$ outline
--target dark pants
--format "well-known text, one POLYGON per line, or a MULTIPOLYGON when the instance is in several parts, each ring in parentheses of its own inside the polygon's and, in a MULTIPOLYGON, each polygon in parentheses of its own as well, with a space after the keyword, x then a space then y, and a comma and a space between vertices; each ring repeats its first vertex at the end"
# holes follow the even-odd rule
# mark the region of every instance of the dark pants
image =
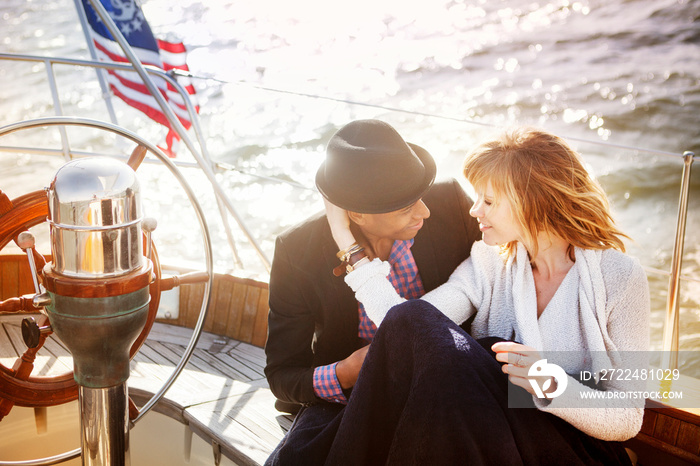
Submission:
MULTIPOLYGON (((336 465, 448 465, 459 464, 492 465, 630 465, 629 459, 623 447, 618 442, 606 442, 590 437, 557 417, 533 408, 508 408, 508 379, 488 348, 497 338, 477 342, 428 303, 418 300, 407 302, 391 310, 377 332, 347 406, 318 408, 291 431, 272 464, 325 464, 336 465)), ((524 399, 531 397, 523 390, 524 399)))

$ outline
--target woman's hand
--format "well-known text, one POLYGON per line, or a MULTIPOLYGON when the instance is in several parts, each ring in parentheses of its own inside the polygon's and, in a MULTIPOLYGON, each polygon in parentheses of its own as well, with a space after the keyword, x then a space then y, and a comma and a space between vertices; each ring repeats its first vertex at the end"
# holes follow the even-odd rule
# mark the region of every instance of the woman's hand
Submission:
POLYGON ((340 250, 345 250, 357 241, 350 229, 350 220, 347 211, 334 205, 324 198, 327 219, 331 230, 332 235, 337 245, 340 250))
POLYGON ((551 377, 529 377, 528 373, 532 364, 538 361, 542 358, 538 351, 531 347, 513 342, 499 342, 494 344, 491 348, 496 353, 496 359, 500 362, 505 363, 502 367, 503 372, 507 374, 511 383, 524 389, 532 395, 537 396, 530 382, 531 378, 537 380, 538 385, 543 388, 543 392, 550 393, 556 390, 557 386, 556 380, 551 377))

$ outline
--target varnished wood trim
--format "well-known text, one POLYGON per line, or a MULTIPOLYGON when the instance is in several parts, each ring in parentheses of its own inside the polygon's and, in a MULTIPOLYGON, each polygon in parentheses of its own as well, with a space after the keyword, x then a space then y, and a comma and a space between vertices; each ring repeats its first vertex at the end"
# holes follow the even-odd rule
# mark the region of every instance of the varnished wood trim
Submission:
POLYGON ((95 298, 119 296, 137 291, 149 286, 152 280, 152 268, 149 261, 146 266, 141 267, 133 272, 116 277, 104 278, 74 278, 53 272, 51 264, 47 264, 43 271, 44 281, 46 289, 51 292, 63 296, 86 298, 95 298))
MULTIPOLYGON (((690 409, 686 410, 677 408, 652 400, 646 400, 645 408, 648 410, 650 409, 671 416, 680 420, 696 424, 699 422, 700 416, 696 414, 697 409, 690 409)), ((690 399, 694 399, 691 395, 690 399)))
POLYGON ((657 418, 653 434, 653 437, 671 445, 675 446, 681 421, 665 414, 657 413, 657 418))
POLYGON ((681 422, 678 435, 676 446, 700 458, 700 425, 696 425, 685 422, 681 422))
MULTIPOLYGON (((700 457, 692 454, 675 446, 667 444, 660 440, 642 433, 639 433, 633 440, 646 444, 656 451, 658 456, 663 456, 658 453, 663 453, 674 456, 689 464, 700 465, 700 457)), ((651 462, 645 461, 644 452, 640 457, 640 464, 643 466, 655 464, 661 464, 656 462, 651 462)), ((670 464, 668 461, 664 461, 664 464, 670 464)))
MULTIPOLYGON (((224 336, 260 347, 264 346, 267 336, 268 290, 268 284, 264 282, 245 277, 240 277, 229 274, 215 274, 214 283, 211 299, 211 305, 204 323, 204 331, 224 336)), ((196 324, 201 306, 205 288, 203 284, 191 284, 179 286, 180 306, 178 319, 164 319, 159 321, 165 323, 191 328, 196 324)))
POLYGON ((686 461, 696 461, 692 464, 700 464, 700 418, 692 414, 679 409, 665 407, 660 403, 647 400, 642 427, 636 439, 668 454, 676 456, 686 461))
MULTIPOLYGON (((14 297, 18 297, 27 294, 34 293, 33 281, 30 270, 27 256, 23 254, 0 254, 0 300, 3 300, 14 297)), ((45 262, 51 261, 51 255, 44 255, 45 262)))

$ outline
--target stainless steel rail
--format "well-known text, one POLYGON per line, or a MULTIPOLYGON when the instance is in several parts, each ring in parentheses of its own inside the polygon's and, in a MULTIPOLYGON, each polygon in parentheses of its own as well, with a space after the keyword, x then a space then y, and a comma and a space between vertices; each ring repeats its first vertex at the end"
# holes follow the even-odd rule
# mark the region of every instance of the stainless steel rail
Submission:
POLYGON ((678 369, 679 332, 680 308, 679 303, 681 272, 688 206, 691 169, 695 154, 691 152, 685 152, 683 156, 684 162, 681 184, 678 213, 671 269, 671 275, 669 280, 667 304, 663 335, 663 367, 667 369, 678 369))

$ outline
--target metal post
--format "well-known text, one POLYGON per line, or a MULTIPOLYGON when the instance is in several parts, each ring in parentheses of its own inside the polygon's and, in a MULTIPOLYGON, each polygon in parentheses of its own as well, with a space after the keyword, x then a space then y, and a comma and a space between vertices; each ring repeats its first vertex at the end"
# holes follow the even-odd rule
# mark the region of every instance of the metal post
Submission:
MULTIPOLYGON (((74 0, 76 9, 86 41, 87 46, 91 57, 94 61, 98 61, 96 49, 89 31, 90 28, 86 16, 84 9, 80 0, 74 0)), ((103 99, 106 105, 107 111, 111 122, 115 124, 119 124, 112 104, 111 97, 105 76, 106 72, 104 69, 96 68, 95 70, 102 94, 103 99)))
POLYGON ((690 177, 694 153, 687 151, 683 154, 684 166, 682 175, 680 196, 675 239, 672 259, 671 274, 669 281, 666 315, 663 336, 663 359, 662 364, 664 369, 676 369, 678 365, 679 333, 679 304, 680 278, 688 205, 690 177))
POLYGON ((115 386, 106 388, 92 388, 80 386, 79 392, 81 423, 82 466, 130 466, 129 436, 127 390, 125 382, 115 386))
MULTIPOLYGON (((47 73, 47 77, 54 105, 55 113, 59 116, 63 115, 62 107, 54 74, 53 66, 50 59, 45 59, 44 62, 47 73)), ((70 145, 65 127, 59 127, 59 132, 61 137, 63 154, 66 161, 71 161, 71 154, 70 145)))

